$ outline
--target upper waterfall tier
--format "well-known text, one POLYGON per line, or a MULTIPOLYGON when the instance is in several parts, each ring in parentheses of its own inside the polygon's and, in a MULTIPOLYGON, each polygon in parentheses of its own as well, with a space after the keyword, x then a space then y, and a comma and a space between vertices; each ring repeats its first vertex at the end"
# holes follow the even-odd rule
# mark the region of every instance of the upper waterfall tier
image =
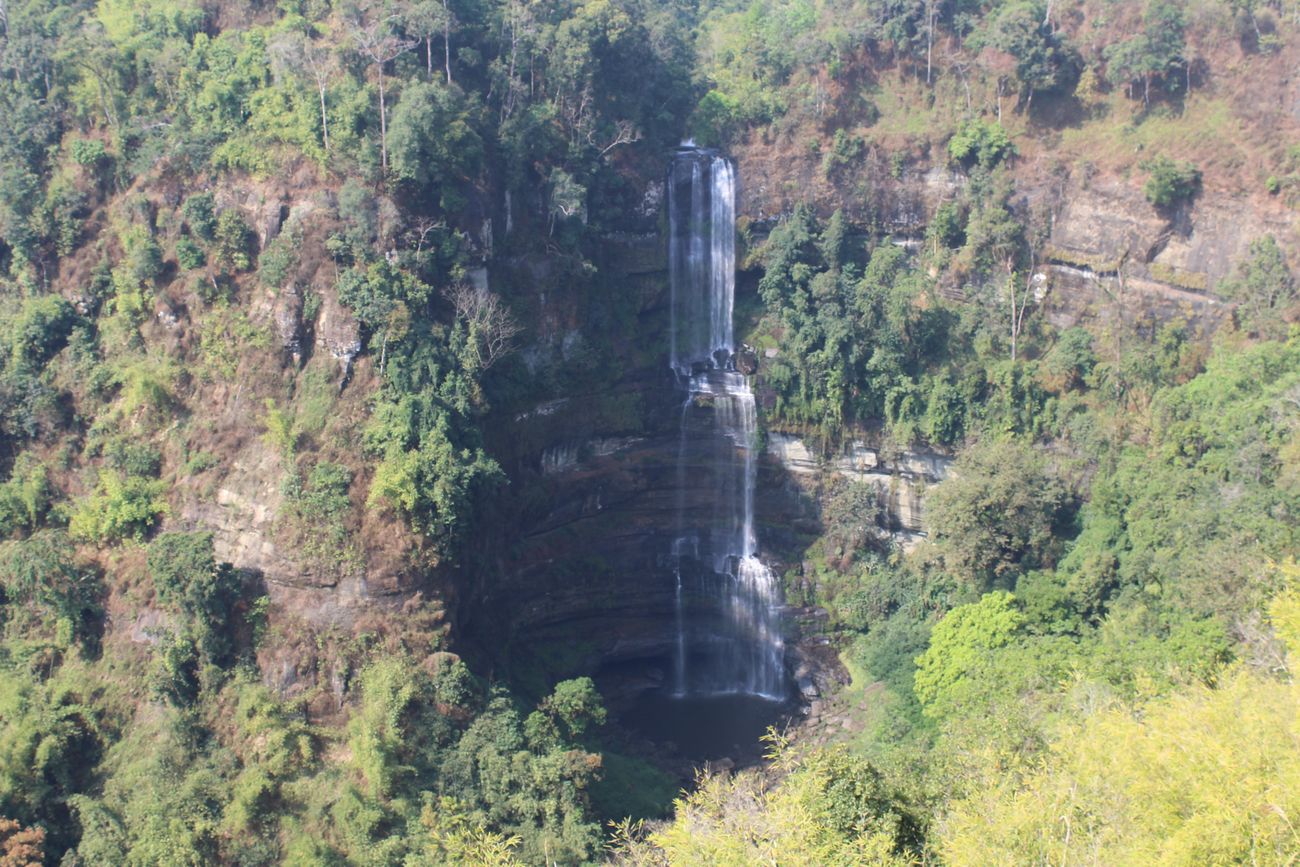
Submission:
POLYGON ((732 326, 735 262, 735 172, 729 160, 713 151, 683 148, 673 160, 668 178, 669 246, 672 292, 671 364, 679 373, 688 374, 699 365, 724 366, 735 349, 732 326), (701 288, 705 291, 682 291, 683 287, 701 288))

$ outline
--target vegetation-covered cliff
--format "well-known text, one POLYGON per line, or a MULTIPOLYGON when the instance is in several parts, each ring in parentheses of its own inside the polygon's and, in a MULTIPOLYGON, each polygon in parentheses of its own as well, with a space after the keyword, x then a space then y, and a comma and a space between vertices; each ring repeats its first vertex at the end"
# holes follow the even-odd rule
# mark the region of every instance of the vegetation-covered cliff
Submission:
POLYGON ((1300 338, 1295 279, 1300 170, 1300 10, 1292 0, 571 0, 311 0, 242 4, 213 0, 7 0, 0 10, 0 864, 408 864, 1291 863, 1300 851, 1299 695, 1300 338), (665 175, 671 150, 686 137, 733 155, 739 180, 737 331, 752 348, 764 446, 757 501, 760 554, 784 574, 790 670, 806 693, 760 765, 690 776, 689 759, 618 717, 671 653, 672 587, 661 553, 675 513, 708 494, 680 444, 681 399, 670 370, 665 175))

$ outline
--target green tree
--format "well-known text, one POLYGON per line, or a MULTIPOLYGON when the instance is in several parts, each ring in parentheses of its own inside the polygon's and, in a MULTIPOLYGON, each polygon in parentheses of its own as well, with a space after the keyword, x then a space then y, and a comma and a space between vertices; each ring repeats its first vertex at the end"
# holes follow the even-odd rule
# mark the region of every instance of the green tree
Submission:
POLYGON ((994 652, 1010 643, 1024 621, 1024 617, 1014 604, 1014 596, 1004 591, 994 591, 983 596, 979 602, 958 606, 949 612, 933 627, 928 648, 916 661, 917 667, 914 679, 914 690, 927 715, 943 717, 959 708, 962 682, 990 663, 994 652))
POLYGON ((1295 685, 1236 670, 1216 688, 1197 687, 1136 707, 1111 706, 1063 725, 1043 767, 1018 778, 1003 774, 956 806, 941 830, 940 847, 945 863, 956 865, 1089 861, 1114 864, 1288 863, 1300 850, 1289 816, 1300 810, 1300 758, 1293 746, 1300 735, 1300 692, 1295 685))
POLYGON ((236 622, 233 616, 240 589, 239 576, 229 564, 217 564, 213 550, 213 537, 211 532, 168 532, 160 535, 149 545, 148 560, 149 572, 160 601, 180 612, 186 619, 186 631, 193 635, 210 661, 219 664, 227 663, 233 646, 232 628, 236 622))
POLYGON ((451 87, 419 81, 406 85, 394 110, 389 135, 390 161, 394 175, 410 187, 413 193, 422 198, 437 200, 445 211, 456 211, 464 200, 457 188, 472 181, 477 167, 482 163, 483 143, 470 124, 469 118, 451 87))
POLYGON ((167 485, 162 481, 136 476, 123 476, 111 471, 100 471, 97 487, 77 503, 69 519, 68 534, 75 539, 104 543, 117 541, 129 537, 140 540, 169 509, 165 496, 167 485))
POLYGON ((1238 265, 1236 277, 1226 282, 1221 292, 1238 303, 1238 319, 1244 327, 1256 334, 1277 338, 1285 336, 1286 326, 1281 314, 1295 301, 1297 295, 1295 281, 1284 252, 1273 236, 1267 234, 1252 241, 1249 247, 1248 257, 1238 265))
POLYGON ((927 504, 931 534, 947 568, 956 576, 981 588, 1009 584, 1026 570, 1052 564, 1059 550, 1058 529, 1067 516, 1071 498, 1067 487, 1049 460, 1032 446, 1016 439, 983 440, 962 452, 953 467, 951 476, 934 489, 927 504))
POLYGON ((85 635, 90 623, 101 611, 102 584, 94 572, 77 564, 73 544, 64 532, 57 530, 41 530, 24 540, 0 543, 0 584, 9 603, 37 609, 53 619, 64 621, 77 633, 85 635))
POLYGON ((1034 93, 1059 91, 1070 83, 1076 68, 1074 59, 1056 31, 1051 26, 1044 4, 1035 0, 1017 0, 1001 6, 990 21, 987 37, 989 44, 1014 58, 1016 63, 1016 75, 1022 87, 1022 99, 1027 109, 1031 105, 1034 93))
POLYGON ((986 168, 990 168, 1015 155, 1015 147, 999 122, 976 118, 964 122, 950 140, 948 146, 949 155, 954 162, 970 168, 977 165, 986 168))
POLYGON ((1141 163, 1139 167, 1148 172, 1148 178, 1143 188, 1144 193, 1148 200, 1158 208, 1164 209, 1171 208, 1190 200, 1196 195, 1200 187, 1201 173, 1191 162, 1175 161, 1162 155, 1141 163))
POLYGON ((1142 82, 1144 106, 1149 106, 1152 83, 1170 82, 1169 75, 1186 65, 1184 36, 1185 22, 1181 5, 1166 0, 1149 0, 1143 15, 1141 32, 1107 47, 1104 52, 1107 63, 1106 77, 1114 85, 1124 84, 1131 91, 1133 82, 1142 82))

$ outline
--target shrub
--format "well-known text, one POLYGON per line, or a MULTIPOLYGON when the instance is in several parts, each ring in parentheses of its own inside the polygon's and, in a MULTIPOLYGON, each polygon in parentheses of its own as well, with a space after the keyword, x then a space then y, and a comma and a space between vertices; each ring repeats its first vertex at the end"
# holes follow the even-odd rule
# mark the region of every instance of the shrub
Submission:
POLYGON ((258 260, 258 275, 263 285, 272 288, 282 287, 298 266, 298 239, 286 231, 268 245, 262 252, 258 260))
POLYGON ((1024 617, 1014 604, 1014 596, 1001 590, 986 595, 977 603, 957 606, 933 628, 928 649, 918 659, 914 682, 915 693, 929 715, 942 715, 958 706, 959 688, 965 678, 987 663, 992 651, 1009 643, 1022 624, 1024 617))
POLYGON ((1238 264, 1237 275, 1224 283, 1220 290, 1221 294, 1238 302, 1237 318, 1243 327, 1255 333, 1269 337, 1284 337, 1288 328, 1283 313, 1296 299, 1296 282, 1287 262, 1285 252, 1272 235, 1263 235, 1250 243, 1248 257, 1238 264))
POLYGON ((85 621, 98 613, 102 586, 92 573, 79 567, 75 560, 73 544, 64 532, 57 530, 42 530, 26 540, 8 542, 0 545, 0 585, 9 601, 28 608, 34 607, 55 618, 67 621, 77 632, 85 621))
POLYGON ((180 238, 176 244, 176 256, 179 266, 185 270, 194 270, 206 265, 206 256, 201 247, 188 238, 180 238))
POLYGON ((56 293, 29 297, 11 323, 9 333, 10 355, 14 364, 38 368, 64 346, 76 321, 76 314, 72 305, 56 293))
POLYGON ((120 239, 124 249, 125 255, 121 265, 114 271, 118 282, 127 281, 137 287, 159 276, 163 269, 163 251, 146 227, 135 225, 123 232, 120 239))
POLYGON ((115 472, 102 471, 95 489, 77 503, 69 520, 68 532, 75 539, 100 543, 112 542, 128 537, 141 539, 169 509, 165 495, 168 486, 162 481, 133 476, 124 477, 115 472))
POLYGON ((215 559, 212 534, 208 532, 181 533, 169 532, 161 535, 150 544, 147 563, 150 575, 160 601, 180 612, 186 620, 184 632, 197 636, 199 646, 211 661, 221 664, 227 658, 231 643, 228 627, 232 609, 239 595, 238 575, 229 564, 218 564, 215 559))
POLYGON ((990 168, 1015 155, 1015 148, 1003 127, 997 122, 977 118, 964 122, 949 142, 948 149, 951 160, 968 168, 977 165, 990 168))
POLYGON ((984 441, 962 452, 953 469, 953 476, 935 489, 927 502, 933 536, 951 573, 982 588, 1012 580, 1018 573, 1052 562, 1059 542, 1054 531, 1065 518, 1071 495, 1053 467, 1031 446, 1014 439, 984 441))
POLYGON ((214 262, 225 268, 235 271, 246 271, 253 265, 250 251, 252 244, 252 231, 239 213, 231 208, 221 212, 217 220, 215 232, 213 258, 214 262))
POLYGON ((45 465, 28 453, 23 453, 16 459, 9 479, 0 486, 0 536, 8 536, 20 529, 33 529, 40 520, 48 507, 51 490, 45 465))
POLYGON ((181 208, 182 215, 191 232, 203 240, 211 241, 215 239, 217 224, 214 196, 209 191, 192 195, 186 198, 181 208))
POLYGON ((1143 188, 1146 198, 1158 208, 1170 208, 1189 200, 1194 197, 1199 190, 1201 181, 1201 173, 1192 163, 1184 161, 1175 161, 1163 155, 1141 163, 1139 167, 1148 172, 1149 176, 1143 188))
POLYGON ((102 451, 109 466, 129 476, 157 476, 161 467, 162 453, 151 444, 123 436, 118 436, 106 441, 102 451))
POLYGON ((78 139, 72 143, 71 154, 74 162, 83 167, 91 169, 95 169, 108 160, 108 154, 102 141, 95 139, 78 139))
POLYGON ((1043 370, 1050 385, 1059 390, 1069 390, 1083 387, 1097 363, 1092 337, 1087 331, 1081 328, 1071 328, 1061 333, 1056 344, 1044 359, 1043 370))

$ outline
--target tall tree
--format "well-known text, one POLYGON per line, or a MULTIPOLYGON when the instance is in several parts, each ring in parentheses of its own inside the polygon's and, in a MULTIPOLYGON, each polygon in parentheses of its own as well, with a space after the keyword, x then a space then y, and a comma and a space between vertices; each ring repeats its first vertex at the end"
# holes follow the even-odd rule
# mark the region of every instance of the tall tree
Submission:
POLYGON ((388 169, 386 95, 385 65, 403 54, 415 45, 415 41, 404 38, 396 29, 399 20, 396 14, 385 14, 383 9, 376 10, 373 6, 363 6, 353 11, 348 20, 351 40, 357 51, 375 67, 378 81, 381 129, 381 165, 384 172, 388 169))
POLYGON ((407 5, 403 13, 403 21, 409 32, 419 35, 425 44, 427 74, 431 80, 433 76, 432 53, 432 39, 435 34, 441 34, 443 38, 445 77, 449 85, 453 82, 451 68, 450 45, 450 33, 456 18, 450 7, 449 0, 416 0, 407 5))
POLYGON ((334 71, 333 57, 328 48, 300 33, 290 33, 273 42, 269 49, 274 63, 292 74, 308 76, 317 90, 322 127, 323 146, 326 153, 330 150, 326 97, 329 84, 334 71))

